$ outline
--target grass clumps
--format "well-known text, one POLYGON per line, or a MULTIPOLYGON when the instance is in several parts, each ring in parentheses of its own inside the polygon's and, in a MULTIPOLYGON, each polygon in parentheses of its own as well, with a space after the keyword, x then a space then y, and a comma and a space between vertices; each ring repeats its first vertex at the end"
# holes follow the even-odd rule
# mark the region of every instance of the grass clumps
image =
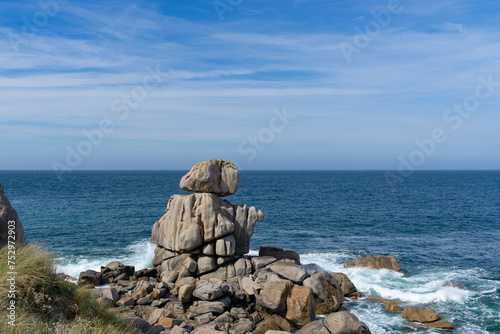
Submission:
POLYGON ((14 253, 6 247, 0 248, 0 333, 34 333, 81 334, 100 333, 123 334, 132 332, 126 321, 110 311, 110 306, 99 302, 87 289, 78 287, 74 284, 67 281, 55 272, 54 255, 37 245, 29 245, 25 246, 17 246, 14 253), (14 300, 15 309, 11 306, 14 300), (16 319, 12 322, 13 316, 14 313, 16 319))

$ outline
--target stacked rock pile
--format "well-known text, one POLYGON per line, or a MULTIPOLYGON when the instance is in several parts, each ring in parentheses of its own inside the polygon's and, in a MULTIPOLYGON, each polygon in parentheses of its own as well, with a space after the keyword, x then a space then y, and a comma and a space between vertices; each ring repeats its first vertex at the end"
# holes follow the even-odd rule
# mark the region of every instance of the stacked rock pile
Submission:
MULTIPOLYGON (((92 290, 102 301, 116 305, 116 311, 126 316, 138 332, 153 334, 241 334, 290 333, 296 330, 296 334, 370 334, 368 327, 347 310, 345 300, 364 297, 345 274, 311 270, 307 272, 301 265, 299 256, 296 252, 272 247, 260 247, 259 256, 248 256, 250 241, 257 221, 261 221, 265 218, 260 210, 246 205, 234 205, 220 198, 237 192, 239 178, 238 171, 232 163, 219 160, 210 160, 194 166, 180 181, 181 188, 195 193, 186 195, 173 195, 168 202, 166 213, 153 225, 151 241, 157 245, 152 268, 135 271, 133 267, 113 262, 101 268, 101 272, 89 271, 80 274, 79 284, 99 285, 107 283, 111 286, 92 290), (316 320, 317 314, 327 316, 316 320)), ((402 272, 394 257, 368 257, 357 259, 344 265, 388 269, 402 272)), ((373 300, 389 304, 389 311, 402 311, 398 303, 379 298, 373 300)), ((427 322, 439 326, 443 324, 442 316, 434 316, 427 322)), ((421 321, 412 312, 409 321, 421 321)))

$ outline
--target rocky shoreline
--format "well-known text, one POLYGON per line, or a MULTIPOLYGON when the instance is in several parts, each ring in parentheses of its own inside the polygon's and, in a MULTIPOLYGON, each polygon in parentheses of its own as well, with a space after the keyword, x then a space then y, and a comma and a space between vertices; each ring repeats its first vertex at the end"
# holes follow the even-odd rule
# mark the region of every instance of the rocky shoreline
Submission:
MULTIPOLYGON (((210 160, 194 166, 180 181, 181 188, 195 193, 188 195, 175 195, 170 198, 165 215, 153 225, 151 241, 157 245, 152 269, 136 270, 132 267, 114 261, 102 267, 100 272, 90 270, 80 273, 78 284, 93 287, 105 284, 109 286, 92 289, 93 293, 103 302, 113 305, 115 311, 127 317, 135 329, 140 333, 200 334, 289 333, 293 331, 299 334, 334 333, 370 333, 369 328, 354 315, 348 312, 347 301, 364 297, 345 274, 311 271, 307 272, 301 265, 299 256, 295 251, 271 247, 261 247, 258 256, 247 255, 255 224, 264 219, 263 213, 256 208, 245 205, 234 205, 221 198, 236 193, 239 180, 238 170, 232 163, 219 160, 210 160)), ((368 296, 372 300, 386 304, 386 309, 395 312, 402 312, 402 316, 416 326, 425 326, 452 330, 452 325, 431 309, 404 307, 394 301, 368 296)), ((403 272, 393 256, 368 256, 345 263, 345 267, 368 267, 403 272)))
MULTIPOLYGON (((161 334, 242 334, 246 333, 261 334, 295 333, 302 334, 370 334, 369 328, 348 310, 350 301, 362 298, 384 304, 386 310, 399 314, 414 327, 421 326, 453 330, 453 325, 432 309, 407 307, 401 302, 365 295, 359 291, 345 274, 306 269, 301 265, 300 256, 295 251, 272 247, 260 247, 258 256, 248 255, 255 224, 264 219, 263 213, 253 206, 235 205, 221 198, 236 193, 239 181, 238 169, 231 163, 220 160, 210 160, 194 166, 180 181, 181 188, 195 193, 187 195, 174 195, 169 199, 166 212, 153 226, 151 241, 157 245, 152 268, 139 270, 118 262, 108 263, 98 271, 88 270, 80 273, 77 284, 88 288, 102 302, 111 305, 114 312, 126 317, 137 333, 161 334)), ((7 244, 11 221, 16 221, 17 242, 26 243, 19 217, 6 198, 0 184, 0 218, 1 244, 7 244)), ((371 256, 354 259, 344 264, 345 268, 360 267, 391 270, 405 274, 393 256, 371 256)))

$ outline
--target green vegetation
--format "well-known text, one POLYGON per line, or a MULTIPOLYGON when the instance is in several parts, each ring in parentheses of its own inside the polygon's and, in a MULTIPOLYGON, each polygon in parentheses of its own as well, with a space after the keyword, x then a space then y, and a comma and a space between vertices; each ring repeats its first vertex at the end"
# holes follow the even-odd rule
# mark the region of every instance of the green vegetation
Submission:
POLYGON ((30 245, 26 246, 16 246, 15 259, 7 247, 0 248, 0 333, 68 333, 72 334, 101 333, 123 334, 132 332, 125 321, 110 311, 110 307, 103 303, 98 302, 94 296, 87 290, 67 281, 55 272, 54 255, 37 245, 30 245), (15 300, 15 328, 8 316, 13 311, 8 309, 11 305, 11 300, 15 300), (9 297, 15 287, 15 299, 9 297), (14 270, 9 266, 15 263, 14 270), (15 275, 7 274, 14 271, 15 275), (11 276, 15 277, 14 284, 11 276), (8 262, 10 255, 12 262, 8 262))

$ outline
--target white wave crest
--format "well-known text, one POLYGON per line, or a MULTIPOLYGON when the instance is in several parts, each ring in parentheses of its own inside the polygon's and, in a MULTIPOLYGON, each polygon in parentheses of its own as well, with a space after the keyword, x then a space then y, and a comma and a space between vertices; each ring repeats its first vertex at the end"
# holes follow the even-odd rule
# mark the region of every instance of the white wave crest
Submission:
POLYGON ((142 240, 128 246, 121 255, 110 254, 110 256, 104 257, 87 257, 81 256, 70 258, 61 258, 57 259, 56 271, 77 278, 80 272, 91 269, 96 271, 100 271, 100 267, 105 265, 110 262, 115 261, 119 261, 126 265, 132 265, 137 270, 148 268, 152 266, 152 261, 154 257, 154 250, 156 246, 147 240, 142 240))

